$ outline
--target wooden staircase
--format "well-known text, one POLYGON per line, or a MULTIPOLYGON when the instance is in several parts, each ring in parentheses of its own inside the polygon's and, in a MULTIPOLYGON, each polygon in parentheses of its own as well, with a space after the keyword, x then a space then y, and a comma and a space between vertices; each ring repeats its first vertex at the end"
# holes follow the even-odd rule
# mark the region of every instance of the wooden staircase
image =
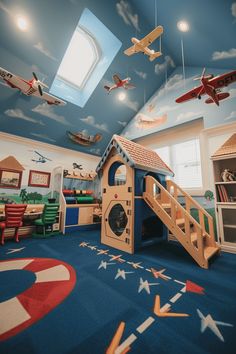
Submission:
POLYGON ((207 269, 209 260, 214 254, 219 253, 220 249, 217 245, 215 241, 213 219, 201 206, 187 193, 171 180, 166 181, 167 185, 166 189, 156 180, 150 176, 145 176, 145 184, 146 188, 143 194, 144 199, 149 206, 156 214, 159 218, 167 227, 170 231, 200 266, 207 269), (191 207, 197 208, 198 214, 199 222, 192 217, 190 213, 191 207), (180 204, 178 200, 178 195, 183 196, 185 208, 180 204))

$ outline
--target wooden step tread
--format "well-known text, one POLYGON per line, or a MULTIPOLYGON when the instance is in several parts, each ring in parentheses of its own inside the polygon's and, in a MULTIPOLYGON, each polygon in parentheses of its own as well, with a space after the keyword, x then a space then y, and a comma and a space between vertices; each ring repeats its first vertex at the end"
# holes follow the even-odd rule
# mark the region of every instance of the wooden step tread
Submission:
MULTIPOLYGON (((192 232, 190 236, 191 236, 191 242, 193 243, 197 241, 197 232, 192 232)), ((205 238, 206 236, 206 234, 203 234, 202 237, 205 238)))
POLYGON ((177 219, 176 220, 176 225, 181 226, 179 225, 184 225, 185 223, 185 219, 183 218, 179 218, 177 219))
POLYGON ((171 208, 171 204, 167 203, 163 203, 161 204, 164 210, 165 209, 170 209, 171 208))
POLYGON ((219 251, 219 248, 217 247, 213 247, 209 246, 205 248, 204 249, 204 258, 207 259, 211 258, 213 255, 219 251))

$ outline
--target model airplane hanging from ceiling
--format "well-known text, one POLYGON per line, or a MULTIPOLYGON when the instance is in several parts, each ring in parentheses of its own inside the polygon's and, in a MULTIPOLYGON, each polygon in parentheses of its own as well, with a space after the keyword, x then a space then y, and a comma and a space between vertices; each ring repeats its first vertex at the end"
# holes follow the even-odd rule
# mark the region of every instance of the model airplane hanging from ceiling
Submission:
POLYGON ((236 81, 236 71, 229 72, 222 75, 219 75, 215 77, 212 74, 206 75, 205 74, 206 69, 204 67, 201 77, 195 78, 194 80, 201 80, 201 85, 189 91, 175 100, 179 103, 187 101, 196 98, 201 99, 201 96, 206 94, 210 97, 205 100, 206 104, 215 103, 218 107, 220 101, 230 96, 229 92, 221 92, 221 88, 226 87, 230 84, 236 81))
POLYGON ((35 96, 40 98, 44 100, 46 100, 47 103, 51 105, 64 105, 67 103, 62 100, 43 91, 42 87, 48 88, 48 86, 44 83, 39 80, 34 72, 32 73, 34 77, 30 80, 26 80, 0 67, 0 76, 11 88, 15 88, 19 89, 22 93, 28 96, 35 96))
POLYGON ((102 139, 102 135, 98 133, 93 136, 91 135, 87 135, 82 132, 74 133, 67 131, 67 136, 75 143, 86 146, 89 146, 98 142, 102 139))
POLYGON ((151 32, 143 38, 140 40, 134 37, 130 39, 134 45, 125 50, 124 53, 128 56, 130 56, 136 53, 141 52, 149 56, 149 60, 152 61, 156 58, 162 55, 161 50, 156 52, 155 51, 150 49, 149 45, 159 37, 161 36, 163 32, 163 28, 162 26, 158 26, 151 32))
POLYGON ((114 76, 113 74, 113 80, 115 84, 112 86, 104 86, 104 87, 108 92, 109 93, 113 90, 118 88, 131 89, 135 88, 135 86, 134 85, 130 83, 131 78, 129 77, 126 78, 122 80, 116 73, 114 76))

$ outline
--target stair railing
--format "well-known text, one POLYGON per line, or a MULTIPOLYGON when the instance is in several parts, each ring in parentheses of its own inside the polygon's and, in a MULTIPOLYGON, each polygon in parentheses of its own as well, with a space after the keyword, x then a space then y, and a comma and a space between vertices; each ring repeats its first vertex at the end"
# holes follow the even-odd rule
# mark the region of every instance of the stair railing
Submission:
POLYGON ((174 182, 171 180, 167 180, 166 183, 168 192, 172 192, 171 193, 176 200, 177 200, 180 195, 184 198, 185 207, 186 211, 190 214, 191 212, 191 208, 192 206, 196 209, 198 210, 199 224, 200 224, 203 231, 207 238, 205 243, 209 246, 216 246, 215 240, 215 236, 213 218, 202 206, 185 191, 174 182), (209 231, 207 233, 206 228, 206 221, 207 219, 209 231))
MULTIPOLYGON (((185 243, 187 243, 186 248, 196 249, 195 250, 203 260, 204 256, 203 237, 203 231, 201 226, 190 214, 178 201, 178 200, 171 195, 160 183, 151 176, 145 176, 145 188, 144 197, 147 203, 154 209, 155 207, 152 202, 148 197, 155 199, 155 200, 158 205, 160 212, 164 213, 165 219, 169 220, 169 224, 174 223, 178 230, 178 234, 182 236, 178 238, 184 247, 185 243), (177 214, 181 214, 184 219, 185 231, 181 230, 176 223, 177 214), (191 238, 190 227, 196 232, 197 238, 197 247, 192 243, 191 238), (171 209, 170 216, 163 207, 163 202, 169 204, 171 209)), ((173 231, 170 225, 165 225, 172 231, 173 231)))

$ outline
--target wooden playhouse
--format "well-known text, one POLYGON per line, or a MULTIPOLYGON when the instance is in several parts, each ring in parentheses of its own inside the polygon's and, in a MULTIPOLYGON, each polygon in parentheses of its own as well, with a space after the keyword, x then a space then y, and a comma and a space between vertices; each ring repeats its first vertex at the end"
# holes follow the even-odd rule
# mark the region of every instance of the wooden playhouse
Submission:
POLYGON ((102 219, 101 242, 115 248, 129 253, 133 253, 146 244, 150 244, 167 239, 169 230, 201 267, 207 268, 209 258, 219 251, 219 247, 215 244, 213 221, 211 216, 189 195, 171 180, 166 180, 166 176, 174 176, 172 170, 164 163, 156 152, 117 135, 113 136, 106 149, 96 170, 101 177, 102 183, 102 219), (199 221, 195 220, 191 215, 191 207, 198 210, 199 221), (183 196, 185 204, 180 204, 178 200, 179 193, 183 196))

